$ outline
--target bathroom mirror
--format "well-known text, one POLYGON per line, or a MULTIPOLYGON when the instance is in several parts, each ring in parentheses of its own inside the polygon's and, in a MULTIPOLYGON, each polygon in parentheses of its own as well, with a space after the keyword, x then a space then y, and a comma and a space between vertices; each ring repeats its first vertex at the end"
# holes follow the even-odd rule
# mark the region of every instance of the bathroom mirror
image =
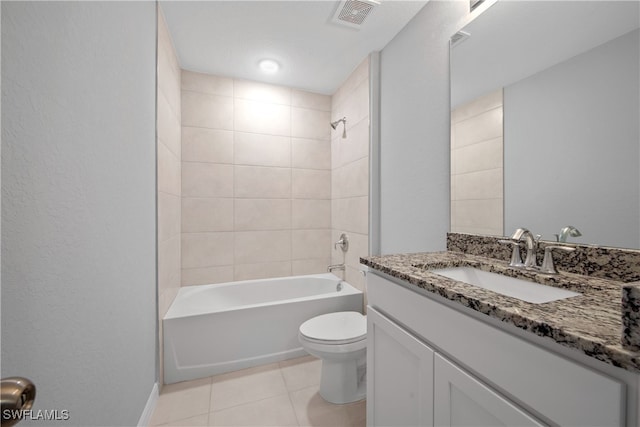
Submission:
POLYGON ((499 0, 452 37, 451 52, 452 161, 451 178, 451 232, 509 235, 518 227, 526 227, 547 240, 555 240, 562 228, 571 225, 579 229, 583 236, 567 238, 569 242, 640 249, 640 163, 639 84, 640 16, 639 3, 635 1, 511 1, 499 0))

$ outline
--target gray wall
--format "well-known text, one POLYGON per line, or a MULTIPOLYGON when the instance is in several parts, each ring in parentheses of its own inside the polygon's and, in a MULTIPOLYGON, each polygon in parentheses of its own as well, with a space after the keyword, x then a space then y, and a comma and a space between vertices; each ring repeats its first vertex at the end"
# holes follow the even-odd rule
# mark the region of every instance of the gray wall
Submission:
POLYGON ((639 99, 639 31, 636 30, 505 88, 504 92, 505 228, 507 232, 525 226, 551 240, 565 225, 575 225, 584 235, 572 241, 631 248, 640 248, 639 210, 640 206, 639 99))
POLYGON ((381 250, 383 254, 407 252, 444 250, 449 226, 450 186, 449 181, 450 119, 449 80, 449 39, 463 24, 468 15, 468 1, 430 1, 414 18, 381 52, 381 163, 380 167, 381 205, 381 250))
MULTIPOLYGON (((2 376, 21 375, 34 380, 39 390, 35 409, 68 410, 71 418, 60 425, 136 425, 155 382, 156 311, 155 280, 155 42, 156 12, 154 2, 41 2, 2 2, 2 376)), ((42 421, 26 422, 20 425, 43 425, 42 421)))

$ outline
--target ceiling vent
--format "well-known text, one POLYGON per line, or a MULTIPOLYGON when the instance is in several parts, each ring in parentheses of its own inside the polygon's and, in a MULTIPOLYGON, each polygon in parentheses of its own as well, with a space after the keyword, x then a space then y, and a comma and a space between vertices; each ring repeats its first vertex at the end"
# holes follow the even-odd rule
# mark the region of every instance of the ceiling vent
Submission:
POLYGON ((360 29, 362 24, 375 6, 380 5, 379 1, 373 0, 344 0, 340 2, 331 22, 351 28, 356 29, 360 29))
POLYGON ((470 37, 470 34, 464 31, 458 31, 458 32, 454 34, 451 38, 451 47, 454 47, 458 45, 470 37))

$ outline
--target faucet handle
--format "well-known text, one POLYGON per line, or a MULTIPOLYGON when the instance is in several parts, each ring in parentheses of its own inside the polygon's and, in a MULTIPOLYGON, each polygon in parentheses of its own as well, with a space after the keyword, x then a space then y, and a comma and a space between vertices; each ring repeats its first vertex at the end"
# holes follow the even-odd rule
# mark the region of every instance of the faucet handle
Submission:
POLYGON ((508 240, 498 240, 499 243, 505 244, 509 244, 513 246, 512 251, 511 257, 509 265, 511 267, 519 268, 524 267, 524 263, 522 261, 520 253, 520 241, 512 240, 508 240))
POLYGON ((544 257, 540 271, 546 274, 559 274, 555 267, 552 252, 555 249, 564 251, 569 252, 575 251, 575 248, 561 245, 550 245, 545 247, 544 257))

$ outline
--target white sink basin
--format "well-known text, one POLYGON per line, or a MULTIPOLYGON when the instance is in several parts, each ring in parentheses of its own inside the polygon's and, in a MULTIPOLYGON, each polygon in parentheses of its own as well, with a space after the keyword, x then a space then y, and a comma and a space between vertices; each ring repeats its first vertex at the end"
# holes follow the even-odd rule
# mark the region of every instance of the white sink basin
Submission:
POLYGON ((540 284, 485 271, 470 267, 455 267, 450 268, 431 270, 431 272, 459 281, 482 288, 507 296, 516 298, 528 302, 538 304, 554 301, 581 295, 581 294, 563 289, 540 284))

